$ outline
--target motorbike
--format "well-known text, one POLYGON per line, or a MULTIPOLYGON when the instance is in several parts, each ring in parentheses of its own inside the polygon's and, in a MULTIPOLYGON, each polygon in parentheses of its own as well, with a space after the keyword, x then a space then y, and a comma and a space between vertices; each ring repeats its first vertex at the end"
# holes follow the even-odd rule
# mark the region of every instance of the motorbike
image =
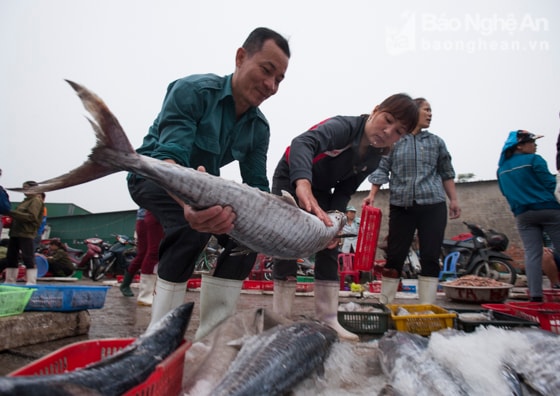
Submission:
POLYGON ((218 258, 224 249, 219 245, 219 244, 216 238, 213 235, 209 240, 205 248, 202 252, 197 259, 195 266, 194 273, 211 273, 215 269, 217 262, 218 258))
POLYGON ((516 269, 512 265, 513 259, 504 253, 507 248, 509 241, 506 235, 491 229, 486 230, 477 225, 466 222, 462 222, 469 229, 469 233, 462 234, 451 239, 444 239, 442 246, 442 261, 449 253, 457 251, 460 255, 456 265, 456 271, 458 277, 469 274, 489 278, 506 283, 515 284, 517 275, 516 269))
MULTIPOLYGON (((412 243, 406 256, 404 261, 403 266, 401 273, 402 278, 407 279, 417 279, 417 278, 421 271, 421 266, 418 254, 418 244, 417 235, 415 235, 412 243)), ((387 241, 387 237, 385 237, 382 242, 377 247, 384 252, 384 257, 386 258, 387 241)), ((378 267, 382 267, 384 264, 382 265, 377 265, 378 267)), ((378 268, 379 270, 380 273, 380 268, 378 268)))
MULTIPOLYGON (((73 264, 75 270, 81 270, 83 275, 91 278, 95 268, 99 267, 103 250, 103 244, 104 242, 101 238, 95 237, 87 238, 81 242, 86 245, 86 251, 68 246, 68 244, 64 244, 69 257, 73 264)), ((37 253, 47 255, 50 241, 53 239, 49 239, 43 240, 37 249, 37 253)))
POLYGON ((421 271, 421 267, 420 262, 417 251, 413 246, 411 246, 407 255, 404 262, 402 273, 403 278, 410 279, 416 279, 421 271))
POLYGON ((112 245, 104 244, 104 250, 98 265, 92 269, 91 280, 98 281, 104 278, 107 274, 111 274, 115 275, 124 273, 132 260, 136 255, 136 246, 133 239, 123 234, 111 234, 115 237, 115 241, 112 245))
MULTIPOLYGON (((296 260, 297 266, 297 276, 303 276, 314 277, 314 262, 309 258, 299 258, 296 260)), ((263 273, 264 280, 269 280, 267 281, 273 280, 272 273, 273 265, 273 261, 271 257, 267 257, 265 261, 265 265, 264 266, 265 270, 263 273)))

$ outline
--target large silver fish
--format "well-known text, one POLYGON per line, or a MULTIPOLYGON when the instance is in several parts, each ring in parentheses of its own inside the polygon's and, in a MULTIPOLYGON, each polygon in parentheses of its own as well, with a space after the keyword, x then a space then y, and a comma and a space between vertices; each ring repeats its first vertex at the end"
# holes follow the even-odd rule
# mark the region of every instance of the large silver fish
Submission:
POLYGON ((327 326, 316 322, 307 321, 277 326, 244 341, 243 346, 220 383, 212 390, 211 395, 216 396, 223 396, 282 395, 289 391, 301 381, 315 372, 322 372, 323 364, 329 353, 332 345, 337 339, 336 332, 327 326))
POLYGON ((334 225, 328 228, 315 216, 299 208, 292 197, 288 195, 281 197, 260 191, 247 185, 224 179, 199 171, 145 156, 136 153, 116 118, 100 98, 85 88, 73 82, 67 81, 74 89, 93 118, 90 122, 97 135, 97 143, 87 161, 79 167, 61 176, 41 182, 38 186, 24 190, 18 187, 10 190, 36 193, 56 190, 80 184, 106 176, 119 171, 127 171, 140 175, 157 183, 170 192, 195 208, 206 208, 216 205, 231 206, 236 214, 235 229, 229 234, 234 239, 251 250, 275 257, 289 259, 309 256, 325 248, 341 229, 345 221, 345 215, 338 212, 328 213, 334 225))
POLYGON ((145 381, 154 370, 156 366, 179 347, 182 341, 192 313, 194 303, 191 302, 180 306, 171 311, 130 345, 109 357, 89 366, 68 373, 38 376, 28 376, 0 377, 0 395, 41 396, 99 395, 107 396, 122 394, 145 381))

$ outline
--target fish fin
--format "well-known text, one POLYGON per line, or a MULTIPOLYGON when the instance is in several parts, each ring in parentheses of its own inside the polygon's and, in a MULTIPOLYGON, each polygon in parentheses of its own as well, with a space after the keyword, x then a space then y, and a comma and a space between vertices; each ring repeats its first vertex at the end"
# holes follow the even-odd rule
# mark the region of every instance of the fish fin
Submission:
POLYGON ((522 396, 524 392, 523 393, 522 387, 521 380, 518 373, 510 366, 506 362, 502 366, 502 374, 511 392, 511 396, 522 396))
POLYGON ((115 116, 111 112, 103 101, 95 94, 84 87, 70 80, 66 80, 76 92, 81 100, 85 108, 94 119, 87 118, 96 134, 96 144, 91 153, 88 160, 78 167, 63 175, 40 182, 37 186, 22 188, 10 188, 8 190, 27 193, 37 193, 57 190, 85 183, 121 171, 119 169, 97 162, 95 153, 102 150, 110 149, 124 155, 135 153, 135 151, 115 116))
POLYGON ((85 183, 108 175, 116 172, 115 171, 90 160, 88 160, 80 166, 67 173, 57 177, 40 182, 39 182, 37 186, 22 188, 8 188, 8 190, 26 193, 37 193, 62 189, 85 183))
POLYGON ((298 207, 297 203, 293 196, 288 192, 284 190, 281 191, 282 194, 280 198, 285 202, 294 206, 298 207))
POLYGON ((132 146, 120 124, 117 119, 108 108, 101 98, 86 88, 70 80, 66 80, 76 92, 83 103, 84 107, 92 116, 95 121, 89 120, 95 131, 98 142, 96 146, 104 146, 125 153, 131 153, 135 151, 132 146))
POLYGON ((230 251, 230 256, 238 256, 247 255, 253 253, 254 253, 254 251, 248 248, 240 246, 238 246, 230 251))
POLYGON ((247 335, 245 335, 240 338, 235 339, 231 340, 225 344, 227 345, 237 349, 240 350, 247 341, 253 337, 254 336, 247 335))

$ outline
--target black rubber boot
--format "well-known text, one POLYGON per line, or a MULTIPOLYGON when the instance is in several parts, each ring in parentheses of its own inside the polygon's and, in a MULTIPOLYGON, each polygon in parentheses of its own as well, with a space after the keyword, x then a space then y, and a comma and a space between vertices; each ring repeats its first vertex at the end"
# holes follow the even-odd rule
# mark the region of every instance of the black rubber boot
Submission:
POLYGON ((130 287, 131 283, 133 279, 133 275, 127 271, 124 273, 124 277, 122 282, 119 288, 124 297, 133 297, 134 295, 130 287))

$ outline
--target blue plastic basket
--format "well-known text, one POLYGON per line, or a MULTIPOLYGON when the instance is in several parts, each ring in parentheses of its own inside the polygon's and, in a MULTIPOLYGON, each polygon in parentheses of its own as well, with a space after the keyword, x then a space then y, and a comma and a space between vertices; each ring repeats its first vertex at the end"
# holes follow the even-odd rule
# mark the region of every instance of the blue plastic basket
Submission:
POLYGON ((35 256, 35 262, 37 270, 37 277, 42 277, 47 274, 49 267, 48 261, 43 255, 36 253, 35 256))
POLYGON ((31 287, 36 289, 26 306, 24 311, 60 311, 64 312, 103 308, 106 296, 109 286, 74 286, 34 285, 32 286, 18 286, 21 287, 31 287))

